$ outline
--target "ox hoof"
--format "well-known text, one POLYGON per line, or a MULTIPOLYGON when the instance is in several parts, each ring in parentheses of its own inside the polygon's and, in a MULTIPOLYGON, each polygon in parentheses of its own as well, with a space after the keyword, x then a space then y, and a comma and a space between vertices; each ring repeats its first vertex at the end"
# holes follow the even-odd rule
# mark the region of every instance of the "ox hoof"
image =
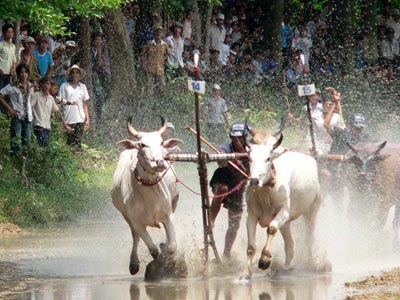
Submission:
POLYGON ((150 255, 151 255, 153 259, 155 259, 159 256, 159 252, 157 248, 155 249, 151 249, 150 251, 150 255))
POLYGON ((265 270, 269 268, 271 264, 271 260, 266 260, 260 259, 258 264, 258 268, 264 270, 265 270))
POLYGON ((131 275, 136 275, 134 274, 138 273, 139 269, 139 263, 137 262, 132 262, 134 263, 131 262, 129 266, 129 270, 131 275))

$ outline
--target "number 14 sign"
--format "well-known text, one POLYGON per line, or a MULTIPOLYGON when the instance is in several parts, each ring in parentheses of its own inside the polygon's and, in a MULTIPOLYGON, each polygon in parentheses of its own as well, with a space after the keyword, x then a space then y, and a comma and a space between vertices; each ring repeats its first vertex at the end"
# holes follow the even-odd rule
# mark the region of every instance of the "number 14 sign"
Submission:
POLYGON ((311 84, 307 85, 298 85, 298 95, 301 96, 306 96, 315 94, 315 86, 314 84, 311 84))
POLYGON ((205 93, 205 81, 198 81, 188 80, 188 87, 189 91, 192 91, 203 94, 205 93))

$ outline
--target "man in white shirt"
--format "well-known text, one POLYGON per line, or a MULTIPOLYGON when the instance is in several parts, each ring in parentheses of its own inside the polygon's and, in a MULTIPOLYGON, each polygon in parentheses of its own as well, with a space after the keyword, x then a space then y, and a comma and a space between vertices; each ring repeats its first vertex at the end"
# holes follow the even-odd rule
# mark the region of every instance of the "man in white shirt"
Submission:
POLYGON ((225 39, 226 33, 226 31, 224 27, 224 22, 225 18, 223 14, 219 13, 217 16, 217 24, 210 27, 210 45, 211 49, 214 49, 219 51, 219 53, 222 53, 223 51, 222 47, 225 39))
POLYGON ((74 130, 67 133, 67 144, 76 147, 77 150, 82 150, 81 141, 84 131, 88 130, 90 126, 90 121, 89 110, 87 102, 90 98, 85 84, 79 81, 85 76, 85 71, 75 64, 67 70, 68 82, 62 84, 59 93, 61 98, 66 100, 69 103, 76 103, 76 105, 67 105, 64 109, 64 116, 66 123, 74 130))
POLYGON ((179 22, 175 22, 173 26, 172 25, 171 30, 174 34, 166 38, 166 42, 168 45, 170 52, 167 61, 169 67, 175 70, 182 69, 184 66, 183 58, 182 56, 184 48, 184 40, 181 36, 183 25, 179 22))
POLYGON ((29 66, 25 64, 19 64, 16 69, 16 72, 18 80, 17 82, 8 84, 0 90, 0 103, 7 109, 11 116, 10 133, 10 153, 12 156, 17 155, 20 151, 20 147, 18 139, 20 139, 22 146, 27 146, 31 143, 32 125, 32 118, 31 97, 34 91, 33 85, 28 81, 29 75, 29 66), (4 96, 8 96, 11 103, 10 104, 5 100, 4 96))
POLYGON ((50 93, 51 85, 51 80, 47 77, 42 77, 39 81, 39 86, 40 90, 34 93, 31 98, 31 103, 33 118, 33 125, 34 133, 37 138, 38 143, 40 147, 45 147, 49 146, 50 141, 51 123, 51 116, 56 113, 59 115, 64 124, 66 131, 69 132, 73 129, 66 124, 60 113, 59 109, 53 97, 50 93))
POLYGON ((221 87, 217 84, 213 84, 213 96, 208 99, 206 103, 203 104, 201 110, 202 114, 202 118, 205 120, 207 128, 207 136, 213 144, 220 144, 225 142, 226 134, 226 129, 225 125, 229 120, 228 108, 227 108, 225 100, 221 96, 221 87))

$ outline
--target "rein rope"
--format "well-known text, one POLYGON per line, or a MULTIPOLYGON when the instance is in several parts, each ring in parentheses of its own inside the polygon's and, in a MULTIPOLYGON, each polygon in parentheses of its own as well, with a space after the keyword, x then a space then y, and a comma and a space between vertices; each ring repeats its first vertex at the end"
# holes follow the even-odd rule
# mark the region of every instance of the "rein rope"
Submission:
MULTIPOLYGON (((242 186, 247 180, 248 179, 243 179, 241 182, 232 189, 225 193, 213 195, 214 196, 209 196, 210 199, 216 198, 225 197, 240 189, 242 186)), ((177 175, 174 169, 172 167, 171 169, 176 179, 176 183, 177 182, 181 184, 187 189, 194 194, 201 196, 201 193, 195 191, 187 185, 180 180, 177 175)))

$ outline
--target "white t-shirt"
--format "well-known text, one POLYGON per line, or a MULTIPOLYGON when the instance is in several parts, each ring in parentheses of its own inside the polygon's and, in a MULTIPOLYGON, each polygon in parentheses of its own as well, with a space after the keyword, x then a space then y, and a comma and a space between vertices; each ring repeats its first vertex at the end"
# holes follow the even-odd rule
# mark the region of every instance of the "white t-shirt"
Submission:
POLYGON ((86 85, 80 82, 76 88, 72 88, 74 87, 68 82, 61 84, 59 95, 60 93, 60 97, 70 102, 77 102, 77 105, 66 105, 64 111, 64 117, 67 124, 72 124, 81 123, 85 122, 86 118, 83 104, 90 99, 86 86, 86 85))

